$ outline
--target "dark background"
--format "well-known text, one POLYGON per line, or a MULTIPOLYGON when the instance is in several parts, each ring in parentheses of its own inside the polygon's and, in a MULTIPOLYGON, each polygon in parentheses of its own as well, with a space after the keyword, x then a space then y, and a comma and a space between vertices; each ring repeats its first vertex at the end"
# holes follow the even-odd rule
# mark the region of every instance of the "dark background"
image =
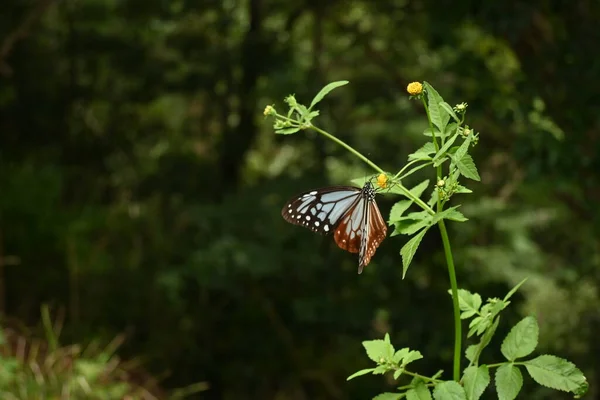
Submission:
MULTIPOLYGON (((284 222, 279 211, 287 199, 298 192, 329 184, 342 184, 371 170, 344 150, 310 132, 277 137, 261 112, 268 103, 283 111, 282 99, 290 92, 306 104, 326 82, 348 79, 350 84, 336 90, 320 104, 321 116, 314 122, 352 145, 388 171, 401 168, 408 154, 424 143, 425 116, 419 102, 409 101, 405 89, 408 82, 428 80, 450 104, 468 101, 468 123, 482 134, 474 154, 483 182, 467 184, 476 193, 455 198, 470 222, 449 225, 460 287, 500 298, 523 277, 530 277, 504 315, 493 349, 498 348, 509 327, 525 315, 537 315, 541 331, 538 354, 551 353, 572 360, 585 372, 592 388, 587 398, 595 398, 600 380, 599 310, 600 84, 599 31, 600 1, 505 1, 501 2, 420 0, 289 1, 275 0, 172 1, 160 0, 3 0, 0 9, 0 310, 11 323, 28 327, 40 337, 40 304, 49 304, 53 313, 66 313, 61 343, 107 342, 120 333, 126 334, 120 357, 142 359, 141 369, 158 378, 164 390, 205 381, 210 387, 199 399, 366 399, 394 387, 383 377, 364 377, 346 383, 346 376, 370 365, 360 343, 389 331, 396 346, 419 349, 426 357, 413 366, 426 375, 443 368, 450 377, 453 335, 451 305, 441 243, 437 229, 428 232, 404 281, 399 251, 406 237, 387 238, 361 276, 356 275, 357 257, 337 249, 333 241, 284 222)), ((571 396, 536 387, 527 376, 524 399, 563 399, 571 396)), ((394 198, 381 196, 378 203, 386 218, 394 198)), ((501 362, 497 350, 483 357, 484 362, 501 362)))

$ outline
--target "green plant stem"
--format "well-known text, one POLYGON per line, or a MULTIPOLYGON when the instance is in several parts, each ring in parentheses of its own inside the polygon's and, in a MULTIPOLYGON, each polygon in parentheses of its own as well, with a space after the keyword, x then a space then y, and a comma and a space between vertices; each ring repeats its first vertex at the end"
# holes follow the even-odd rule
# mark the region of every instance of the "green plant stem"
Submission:
POLYGON ((446 261, 447 263, 450 282, 452 295, 454 317, 455 333, 454 359, 453 370, 453 379, 458 382, 460 378, 460 369, 462 330, 458 297, 458 288, 454 263, 450 243, 444 221, 442 218, 438 223, 442 239, 446 261))
POLYGON ((432 382, 434 383, 438 382, 442 382, 441 380, 435 379, 421 375, 417 373, 409 372, 411 371, 404 370, 403 373, 404 374, 411 376, 416 377, 428 382, 432 382))
MULTIPOLYGON (((443 244, 451 288, 455 330, 454 354, 453 365, 453 379, 458 382, 460 379, 460 367, 462 343, 462 329, 460 317, 460 311, 458 297, 458 288, 454 263, 449 239, 443 218, 438 223, 443 244)), ((424 95, 422 99, 428 120, 436 153, 439 149, 433 128, 429 110, 424 95)), ((438 195, 437 208, 437 213, 443 212, 443 204, 438 195)), ((441 179, 442 173, 442 167, 440 164, 436 169, 437 179, 441 179)))
MULTIPOLYGON (((312 129, 345 148, 381 174, 385 174, 385 172, 378 166, 366 157, 346 143, 336 137, 321 129, 311 124, 312 129)), ((411 193, 409 189, 408 189, 400 183, 395 183, 402 192, 407 197, 417 204, 423 209, 432 215, 436 212, 432 209, 418 197, 411 193)))

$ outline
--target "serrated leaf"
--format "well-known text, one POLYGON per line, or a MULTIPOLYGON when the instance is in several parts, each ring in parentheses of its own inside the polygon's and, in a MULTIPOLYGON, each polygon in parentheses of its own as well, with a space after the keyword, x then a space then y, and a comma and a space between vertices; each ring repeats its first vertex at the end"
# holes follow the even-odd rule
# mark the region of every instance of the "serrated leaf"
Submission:
POLYGON ((439 400, 466 400, 466 395, 464 390, 462 386, 458 383, 454 381, 446 381, 436 385, 433 394, 434 399, 439 400))
POLYGON ((392 360, 395 363, 399 364, 403 361, 401 360, 408 355, 410 350, 409 348, 403 348, 399 350, 393 355, 392 360))
POLYGON ((405 211, 409 208, 413 201, 409 200, 401 200, 394 204, 391 209, 388 224, 392 224, 397 221, 399 221, 405 211))
POLYGON ((477 356, 479 345, 469 345, 465 351, 465 356, 470 362, 474 362, 477 356))
POLYGON ((373 361, 379 363, 383 359, 385 359, 388 352, 388 345, 385 341, 380 339, 368 341, 363 341, 362 343, 364 347, 369 358, 373 361))
POLYGON ((460 185, 457 185, 455 192, 456 193, 473 193, 472 190, 469 189, 464 186, 460 185))
POLYGON ((496 388, 499 400, 514 400, 522 388, 523 380, 522 375, 519 369, 512 364, 506 364, 501 366, 500 366, 496 372, 495 377, 496 388))
POLYGON ((391 370, 390 366, 386 365, 379 365, 374 369, 372 373, 375 375, 382 375, 391 370))
POLYGON ((394 232, 392 232, 391 236, 394 236, 398 234, 411 235, 415 234, 415 233, 424 228, 430 226, 430 221, 425 219, 419 220, 405 219, 395 223, 395 228, 394 232))
POLYGON ((415 197, 419 198, 428 186, 429 184, 429 179, 426 179, 411 189, 410 190, 410 191, 415 197))
POLYGON ((543 355, 531 360, 525 361, 524 364, 530 376, 540 385, 559 390, 571 392, 581 395, 587 391, 588 383, 583 373, 572 363, 564 359, 550 355, 543 355))
POLYGON ((461 174, 466 177, 473 180, 479 181, 481 180, 474 162, 472 158, 469 154, 466 154, 459 160, 452 158, 461 174))
POLYGON ((364 369, 356 372, 348 377, 347 380, 348 381, 355 378, 359 376, 365 375, 371 373, 376 369, 374 368, 367 368, 369 369, 364 369))
POLYGON ((311 103, 310 108, 311 109, 319 102, 330 92, 338 87, 343 86, 349 83, 349 81, 344 80, 342 81, 338 81, 330 83, 321 89, 313 99, 311 103))
POLYGON ((516 292, 527 280, 527 278, 525 278, 512 288, 507 294, 502 301, 507 302, 516 292))
POLYGON ((406 400, 431 400, 432 398, 429 389, 423 382, 419 382, 412 388, 406 392, 406 400))
POLYGON ((389 333, 386 333, 384 337, 384 341, 386 344, 387 345, 386 350, 386 357, 384 357, 388 360, 393 358, 395 351, 394 347, 391 343, 389 333))
POLYGON ((448 103, 444 101, 445 102, 441 102, 440 105, 456 122, 460 122, 460 120, 453 109, 448 103))
POLYGON ((397 400, 402 398, 403 396, 403 394, 397 393, 393 393, 385 392, 387 393, 382 393, 374 397, 372 400, 397 400))
MULTIPOLYGON (((482 302, 481 296, 476 293, 472 293, 467 290, 463 289, 459 289, 458 292, 459 308, 464 311, 469 311, 473 310, 478 311, 481 306, 482 302)), ((447 291, 451 294, 451 290, 447 291)))
POLYGON ((478 400, 484 392, 490 382, 490 377, 488 368, 485 364, 478 367, 474 366, 469 367, 464 371, 464 375, 463 379, 464 387, 468 400, 478 400))
POLYGON ((394 371, 393 377, 396 381, 401 376, 404 371, 405 370, 401 368, 394 371))
POLYGON ((434 88, 427 82, 423 82, 426 92, 428 103, 429 115, 432 122, 442 133, 450 118, 450 117, 444 110, 440 105, 444 100, 434 88))
POLYGON ((422 354, 418 351, 414 350, 412 350, 403 358, 402 365, 405 366, 409 364, 410 363, 423 358, 422 354))
POLYGON ((463 222, 468 219, 461 213, 456 209, 461 206, 454 206, 443 211, 432 216, 431 224, 434 224, 438 222, 442 219, 446 219, 455 221, 459 222, 463 222))
POLYGON ((461 145, 456 151, 453 156, 457 159, 462 159, 468 152, 469 147, 472 140, 473 134, 469 134, 465 139, 461 145))
MULTIPOLYGON (((444 135, 438 129, 434 127, 434 129, 433 134, 437 137, 443 137, 444 135)), ((428 128, 424 130, 422 134, 425 136, 430 137, 432 136, 432 132, 431 129, 428 128)))
POLYGON ((409 161, 416 160, 429 160, 433 157, 430 156, 435 153, 435 147, 433 143, 432 142, 428 142, 413 153, 408 155, 408 159, 409 161))
POLYGON ((455 134, 443 145, 433 158, 434 162, 438 160, 446 154, 448 150, 452 145, 459 135, 455 134))
POLYGON ((421 241, 426 233, 427 229, 423 229, 422 231, 418 233, 405 244, 402 248, 400 252, 402 258, 403 268, 403 273, 402 278, 404 279, 409 266, 416 252, 421 241))
POLYGON ((501 352, 509 361, 513 361, 519 358, 525 357, 533 352, 537 346, 538 342, 539 329, 536 319, 530 316, 524 318, 513 327, 504 340, 501 346, 501 352))
POLYGON ((286 128, 275 130, 275 133, 278 134, 284 134, 282 135, 292 134, 297 132, 301 129, 297 127, 289 127, 291 128, 286 128))

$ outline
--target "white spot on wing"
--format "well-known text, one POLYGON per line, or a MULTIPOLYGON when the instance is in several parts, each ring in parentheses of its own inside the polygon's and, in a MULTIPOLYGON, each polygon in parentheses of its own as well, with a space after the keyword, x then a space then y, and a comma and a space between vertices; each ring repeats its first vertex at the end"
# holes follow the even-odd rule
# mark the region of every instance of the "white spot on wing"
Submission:
POLYGON ((326 223, 323 228, 325 232, 328 232, 329 231, 329 227, 326 223))

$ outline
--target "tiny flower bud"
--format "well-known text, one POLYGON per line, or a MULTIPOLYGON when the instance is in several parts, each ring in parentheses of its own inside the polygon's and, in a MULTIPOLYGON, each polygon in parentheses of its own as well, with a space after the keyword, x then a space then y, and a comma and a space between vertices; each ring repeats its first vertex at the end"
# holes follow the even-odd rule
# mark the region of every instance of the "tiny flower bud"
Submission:
POLYGON ((294 95, 290 95, 283 100, 291 107, 295 107, 298 105, 294 95))
POLYGON ((264 110, 264 113, 263 111, 264 116, 275 115, 276 113, 276 112, 275 108, 270 105, 267 105, 264 110))
POLYGON ((470 128, 466 127, 467 128, 464 128, 463 132, 463 136, 469 136, 470 133, 471 135, 472 130, 470 128))
POLYGON ((387 183, 388 179, 386 175, 382 173, 383 174, 379 174, 377 178, 377 185, 382 189, 387 187, 387 183))
POLYGON ((440 188, 445 186, 445 181, 441 179, 439 181, 438 179, 437 185, 439 188, 440 186, 440 188))
POLYGON ((379 360, 380 365, 381 364, 385 363, 385 358, 381 357, 379 360))
POLYGON ((457 104, 454 108, 455 111, 457 112, 461 112, 461 113, 465 111, 468 105, 469 104, 462 102, 464 103, 457 104))
POLYGON ((421 94, 423 89, 423 85, 419 82, 411 82, 407 87, 407 91, 409 94, 414 96, 417 95, 421 94))

